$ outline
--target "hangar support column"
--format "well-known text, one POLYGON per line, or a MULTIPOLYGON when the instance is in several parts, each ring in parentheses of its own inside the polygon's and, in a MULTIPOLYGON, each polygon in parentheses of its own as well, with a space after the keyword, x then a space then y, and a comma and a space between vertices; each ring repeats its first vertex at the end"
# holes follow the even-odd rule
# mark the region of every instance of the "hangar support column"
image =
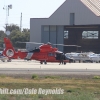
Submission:
POLYGON ((100 24, 99 27, 98 32, 99 30, 98 38, 100 41, 100 24))
MULTIPOLYGON (((57 44, 64 44, 64 26, 57 26, 57 37, 56 35, 57 39, 57 44)), ((58 49, 63 52, 63 48, 65 47, 61 46, 57 46, 58 49)))

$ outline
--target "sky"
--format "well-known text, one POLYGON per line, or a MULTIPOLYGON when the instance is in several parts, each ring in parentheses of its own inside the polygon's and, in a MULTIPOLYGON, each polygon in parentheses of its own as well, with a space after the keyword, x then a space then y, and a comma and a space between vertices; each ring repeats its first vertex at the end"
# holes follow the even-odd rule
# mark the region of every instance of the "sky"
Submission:
POLYGON ((48 18, 62 3, 66 0, 0 0, 0 30, 5 30, 4 28, 6 23, 8 23, 8 25, 13 24, 18 25, 20 27, 21 14, 22 12, 22 28, 26 28, 30 29, 30 18, 48 18), (9 9, 9 17, 7 11, 8 5, 12 5, 12 9, 9 9))

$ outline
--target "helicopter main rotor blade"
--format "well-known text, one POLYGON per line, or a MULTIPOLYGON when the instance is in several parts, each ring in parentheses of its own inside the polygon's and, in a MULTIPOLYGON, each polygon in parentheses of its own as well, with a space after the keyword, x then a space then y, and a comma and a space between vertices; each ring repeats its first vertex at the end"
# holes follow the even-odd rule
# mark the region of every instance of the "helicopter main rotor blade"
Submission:
MULTIPOLYGON (((82 46, 74 45, 70 45, 58 44, 53 44, 49 42, 47 42, 47 44, 51 45, 55 45, 64 46, 71 46, 69 47, 73 46, 76 47, 80 47, 82 46)), ((15 43, 26 43, 37 44, 41 44, 39 45, 46 44, 44 43, 32 42, 22 42, 18 41, 15 43)))
POLYGON ((52 44, 55 45, 66 46, 71 46, 80 47, 82 46, 74 45, 70 45, 58 44, 52 44))
POLYGON ((21 42, 17 41, 16 43, 26 43, 37 44, 45 44, 43 43, 32 42, 21 42))

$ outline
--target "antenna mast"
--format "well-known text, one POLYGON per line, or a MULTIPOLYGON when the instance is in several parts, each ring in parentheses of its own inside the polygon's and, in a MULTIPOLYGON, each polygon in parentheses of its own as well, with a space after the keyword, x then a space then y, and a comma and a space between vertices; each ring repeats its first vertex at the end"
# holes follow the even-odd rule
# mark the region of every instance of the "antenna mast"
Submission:
POLYGON ((20 30, 22 33, 22 14, 21 12, 20 24, 20 30))
POLYGON ((10 32, 10 30, 9 32, 7 25, 8 27, 8 22, 9 10, 12 9, 12 5, 10 4, 11 5, 4 6, 3 9, 6 10, 6 25, 5 23, 6 27, 6 31, 5 29, 6 34, 8 34, 9 36, 10 32))

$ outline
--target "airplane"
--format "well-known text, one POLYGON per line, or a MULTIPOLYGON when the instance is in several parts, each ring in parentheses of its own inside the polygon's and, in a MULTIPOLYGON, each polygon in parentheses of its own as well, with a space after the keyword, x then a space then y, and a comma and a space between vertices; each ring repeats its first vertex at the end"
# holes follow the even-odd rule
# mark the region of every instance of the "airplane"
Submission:
MULTIPOLYGON (((93 55, 95 54, 92 52, 82 52, 80 53, 73 52, 69 53, 66 53, 65 56, 69 58, 72 58, 73 60, 73 62, 77 62, 78 60, 79 64, 81 62, 91 62, 92 64, 92 61, 93 63, 92 58, 95 58, 98 56, 94 57, 93 55)), ((97 59, 95 59, 95 60, 96 60, 97 59)))
MULTIPOLYGON (((15 50, 11 42, 8 38, 4 38, 5 48, 3 51, 3 55, 7 56, 9 59, 19 59, 17 58, 28 60, 35 60, 40 61, 40 64, 47 64, 47 62, 61 62, 61 57, 64 53, 60 51, 58 51, 58 48, 56 48, 52 47, 50 42, 46 43, 48 44, 41 43, 31 42, 30 43, 41 44, 39 47, 40 48, 35 48, 34 50, 30 51, 20 51, 22 50, 15 51, 15 50)), ((70 59, 66 58, 65 54, 63 57, 63 62, 61 63, 65 64, 70 61, 69 60, 71 61, 73 59, 70 59)), ((73 45, 68 45, 58 44, 54 44, 52 45, 56 45, 71 46, 75 46, 79 47, 81 46, 73 45)), ((30 42, 21 42, 22 43, 28 43, 30 42)))
POLYGON ((100 54, 96 54, 94 53, 90 55, 89 56, 92 62, 100 63, 100 54))

